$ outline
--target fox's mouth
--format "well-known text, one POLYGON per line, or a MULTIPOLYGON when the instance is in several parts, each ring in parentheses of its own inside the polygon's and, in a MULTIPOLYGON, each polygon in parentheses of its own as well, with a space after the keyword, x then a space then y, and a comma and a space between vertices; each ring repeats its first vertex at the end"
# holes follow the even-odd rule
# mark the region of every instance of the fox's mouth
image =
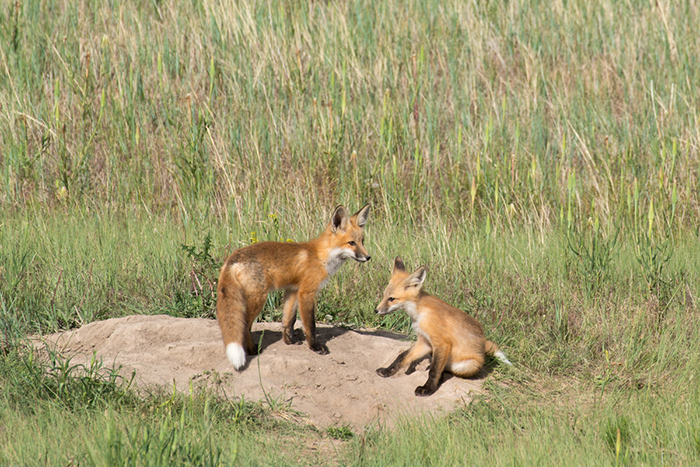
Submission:
POLYGON ((380 316, 386 315, 391 313, 393 311, 388 309, 387 310, 383 310, 375 309, 375 313, 380 316))
POLYGON ((369 256, 354 256, 354 259, 358 262, 366 262, 370 260, 372 258, 369 256))

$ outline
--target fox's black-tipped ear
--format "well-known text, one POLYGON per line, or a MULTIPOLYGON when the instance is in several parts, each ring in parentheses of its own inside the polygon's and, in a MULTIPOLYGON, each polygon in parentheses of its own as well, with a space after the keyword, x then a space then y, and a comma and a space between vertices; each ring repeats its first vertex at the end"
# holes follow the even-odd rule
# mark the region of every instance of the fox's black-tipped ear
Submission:
POLYGON ((345 209, 342 205, 336 206, 336 208, 332 216, 331 221, 332 229, 334 232, 338 230, 345 230, 349 219, 347 213, 345 209))
POLYGON ((394 265, 393 274, 394 274, 399 271, 406 271, 405 265, 401 257, 397 256, 394 260, 394 265))
POLYGON ((369 204, 367 204, 364 206, 356 213, 352 216, 357 219, 356 220, 357 225, 362 228, 366 223, 368 219, 370 207, 369 204))
POLYGON ((406 288, 413 287, 421 288, 423 284, 427 274, 427 269, 425 266, 421 266, 407 278, 405 284, 406 284, 406 288))

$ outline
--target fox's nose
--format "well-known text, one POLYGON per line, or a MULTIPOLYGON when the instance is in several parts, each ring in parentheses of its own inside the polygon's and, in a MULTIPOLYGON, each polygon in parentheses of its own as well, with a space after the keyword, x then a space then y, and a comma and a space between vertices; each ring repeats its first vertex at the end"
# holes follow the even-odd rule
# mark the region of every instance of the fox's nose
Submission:
POLYGON ((379 314, 377 313, 379 313, 379 309, 375 309, 375 313, 379 314))
POLYGON ((369 261, 371 258, 371 256, 367 256, 366 259, 366 261, 369 261))

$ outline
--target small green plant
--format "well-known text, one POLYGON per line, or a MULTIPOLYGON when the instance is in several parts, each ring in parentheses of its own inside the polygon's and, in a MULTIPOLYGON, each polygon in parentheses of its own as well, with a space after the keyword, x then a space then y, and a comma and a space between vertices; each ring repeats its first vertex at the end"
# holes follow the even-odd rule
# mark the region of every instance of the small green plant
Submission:
POLYGON ((653 198, 650 199, 647 214, 648 227, 644 229, 636 225, 634 238, 635 242, 635 256, 646 284, 648 293, 655 295, 664 302, 675 280, 666 276, 666 268, 673 255, 673 238, 670 226, 674 220, 677 197, 675 183, 672 198, 672 207, 669 222, 663 224, 669 226, 660 233, 656 233, 654 227, 655 216, 659 215, 655 211, 653 198))
POLYGON ((190 286, 189 293, 176 292, 176 302, 181 313, 186 317, 202 317, 211 318, 215 317, 216 293, 216 287, 219 262, 212 255, 213 244, 211 234, 207 233, 199 249, 194 245, 181 244, 181 248, 192 262, 189 272, 190 286))
POLYGON ((176 174, 181 188, 188 199, 196 199, 207 194, 214 181, 214 173, 210 162, 205 138, 211 126, 211 121, 194 104, 190 104, 190 111, 191 115, 188 136, 182 147, 177 153, 173 161, 177 169, 176 174))
POLYGON ((610 268, 617 245, 618 236, 622 225, 618 223, 613 234, 607 234, 602 230, 599 215, 593 203, 592 210, 592 215, 585 221, 578 223, 575 213, 575 203, 578 197, 578 185, 576 171, 574 170, 569 173, 567 180, 566 218, 564 221, 564 207, 562 206, 560 213, 560 222, 565 228, 565 234, 567 245, 567 271, 576 270, 583 278, 586 286, 586 290, 589 295, 596 292, 610 277, 610 268))
POLYGON ((568 262, 576 267, 585 280, 586 289, 589 294, 598 290, 610 277, 610 268, 617 246, 619 227, 611 234, 606 236, 601 232, 599 220, 597 214, 594 219, 589 219, 587 226, 580 231, 574 228, 568 228, 566 236, 568 251, 573 253, 574 261, 568 262))
POLYGON ((41 365, 37 368, 44 370, 39 386, 44 396, 60 401, 66 407, 74 410, 95 408, 102 407, 110 402, 122 402, 128 395, 136 372, 132 372, 131 378, 127 380, 120 373, 121 367, 105 367, 102 360, 93 355, 88 364, 73 363, 71 357, 66 357, 53 350, 49 350, 49 360, 47 366, 41 365))
POLYGON ((624 416, 616 416, 608 419, 604 427, 604 438, 605 442, 615 459, 615 465, 619 465, 628 459, 628 448, 631 438, 631 430, 628 419, 624 416))
POLYGON ((570 336, 568 321, 568 315, 566 310, 561 302, 556 302, 554 305, 554 325, 552 330, 554 337, 562 341, 567 341, 570 336))
POLYGON ((347 441, 351 439, 355 436, 351 429, 347 424, 342 426, 332 427, 327 428, 326 432, 330 437, 334 439, 343 441, 347 441))

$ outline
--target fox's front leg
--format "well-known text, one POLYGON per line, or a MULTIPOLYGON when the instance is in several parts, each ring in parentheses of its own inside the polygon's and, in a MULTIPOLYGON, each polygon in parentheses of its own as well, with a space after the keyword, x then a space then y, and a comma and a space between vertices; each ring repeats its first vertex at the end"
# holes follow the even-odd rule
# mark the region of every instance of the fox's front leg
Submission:
POLYGON ((412 373, 415 368, 415 364, 431 352, 431 346, 423 337, 419 337, 415 344, 410 348, 400 354, 392 363, 388 368, 380 368, 376 370, 379 375, 383 377, 387 377, 391 376, 405 366, 410 365, 407 374, 412 373))
POLYGON ((416 396, 427 396, 433 394, 439 387, 441 377, 444 370, 450 354, 450 348, 439 347, 433 349, 433 353, 429 373, 429 377, 425 384, 416 388, 415 393, 416 396))
POLYGON ((319 354, 324 355, 329 353, 328 348, 324 345, 320 344, 316 339, 315 308, 316 292, 302 291, 301 288, 297 294, 301 318, 307 343, 310 349, 319 354))

